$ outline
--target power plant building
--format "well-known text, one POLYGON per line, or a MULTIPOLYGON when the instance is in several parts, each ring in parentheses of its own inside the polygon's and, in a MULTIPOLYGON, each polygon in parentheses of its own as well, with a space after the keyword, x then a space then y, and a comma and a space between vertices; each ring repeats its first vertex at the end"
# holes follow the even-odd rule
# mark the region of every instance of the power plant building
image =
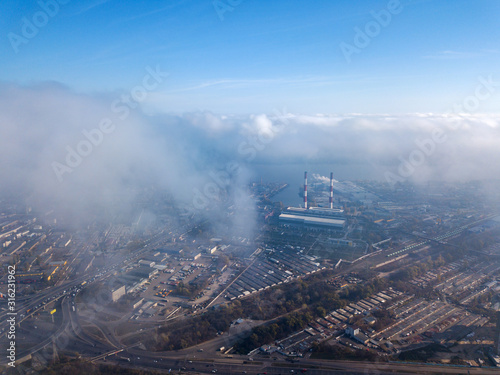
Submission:
POLYGON ((306 226, 321 227, 335 229, 343 229, 345 225, 345 220, 341 219, 327 217, 323 217, 320 215, 300 215, 295 212, 291 212, 285 211, 285 213, 282 213, 279 217, 280 222, 284 224, 301 225, 306 226))
POLYGON ((333 173, 330 174, 330 208, 316 207, 308 207, 307 196, 307 171, 304 174, 304 208, 296 207, 288 207, 279 217, 280 224, 289 225, 295 225, 310 228, 340 230, 344 229, 345 225, 344 211, 341 209, 333 209, 333 173))

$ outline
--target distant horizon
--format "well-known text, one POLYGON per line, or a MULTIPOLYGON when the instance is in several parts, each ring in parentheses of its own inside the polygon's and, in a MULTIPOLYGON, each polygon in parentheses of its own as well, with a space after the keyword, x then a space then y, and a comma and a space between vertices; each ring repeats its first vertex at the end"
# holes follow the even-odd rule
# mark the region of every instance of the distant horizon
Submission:
POLYGON ((300 183, 301 173, 314 165, 318 174, 333 171, 338 179, 386 181, 390 186, 404 182, 420 184, 429 181, 485 181, 500 172, 500 50, 496 43, 500 36, 497 17, 500 7, 498 1, 484 0, 479 4, 461 0, 452 3, 433 0, 319 1, 312 4, 306 0, 269 2, 176 0, 166 4, 159 0, 147 2, 108 0, 71 1, 63 0, 18 1, 6 0, 0 4, 5 20, 0 26, 0 151, 2 188, 14 191, 28 188, 41 204, 55 202, 62 207, 75 207, 75 212, 89 205, 108 207, 111 192, 125 202, 134 200, 130 190, 153 186, 173 192, 176 200, 186 205, 224 190, 239 202, 250 180, 260 175, 300 183))

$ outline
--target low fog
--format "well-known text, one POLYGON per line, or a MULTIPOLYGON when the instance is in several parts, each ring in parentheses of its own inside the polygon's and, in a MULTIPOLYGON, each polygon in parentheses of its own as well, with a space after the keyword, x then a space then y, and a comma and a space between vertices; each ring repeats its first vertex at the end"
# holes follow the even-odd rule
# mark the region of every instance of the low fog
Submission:
MULTIPOLYGON (((396 116, 374 115, 300 115, 278 110, 270 114, 236 115, 199 112, 176 115, 166 113, 146 114, 138 106, 127 113, 115 111, 112 104, 122 93, 81 94, 55 83, 22 86, 4 83, 0 85, 0 185, 1 192, 24 192, 34 209, 42 212, 54 209, 65 213, 67 218, 76 222, 89 210, 105 210, 114 214, 138 214, 129 211, 142 188, 153 188, 168 191, 179 205, 194 212, 210 215, 233 204, 237 207, 252 209, 253 203, 247 193, 247 184, 260 176, 258 165, 284 165, 301 162, 313 163, 329 163, 334 166, 370 166, 371 176, 359 175, 360 179, 370 177, 393 184, 399 180, 420 183, 430 180, 462 181, 495 179, 500 169, 500 145, 499 117, 469 114, 413 114, 396 116)), ((248 210, 241 210, 243 217, 234 219, 239 225, 252 218, 248 210)))

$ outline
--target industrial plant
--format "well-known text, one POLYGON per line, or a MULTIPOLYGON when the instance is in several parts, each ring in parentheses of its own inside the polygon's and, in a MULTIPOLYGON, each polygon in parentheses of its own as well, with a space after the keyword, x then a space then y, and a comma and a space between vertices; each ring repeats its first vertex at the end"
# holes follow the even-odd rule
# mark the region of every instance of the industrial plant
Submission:
POLYGON ((344 213, 344 210, 335 208, 333 206, 333 171, 330 175, 330 184, 329 207, 308 207, 308 194, 307 171, 304 174, 304 188, 303 192, 304 198, 304 207, 288 207, 279 217, 280 223, 287 226, 293 226, 304 229, 311 230, 329 230, 340 231, 345 229, 346 221, 344 213))

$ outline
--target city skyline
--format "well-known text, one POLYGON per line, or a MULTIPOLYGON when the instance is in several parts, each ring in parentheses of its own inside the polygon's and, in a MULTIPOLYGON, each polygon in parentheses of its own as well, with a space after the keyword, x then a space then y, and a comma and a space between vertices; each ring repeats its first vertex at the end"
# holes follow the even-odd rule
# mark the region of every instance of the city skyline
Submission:
POLYGON ((171 0, 7 0, 0 2, 0 260, 0 371, 7 374, 58 373, 114 373, 253 374, 405 373, 498 374, 500 325, 500 58, 499 0, 336 0, 171 0))

